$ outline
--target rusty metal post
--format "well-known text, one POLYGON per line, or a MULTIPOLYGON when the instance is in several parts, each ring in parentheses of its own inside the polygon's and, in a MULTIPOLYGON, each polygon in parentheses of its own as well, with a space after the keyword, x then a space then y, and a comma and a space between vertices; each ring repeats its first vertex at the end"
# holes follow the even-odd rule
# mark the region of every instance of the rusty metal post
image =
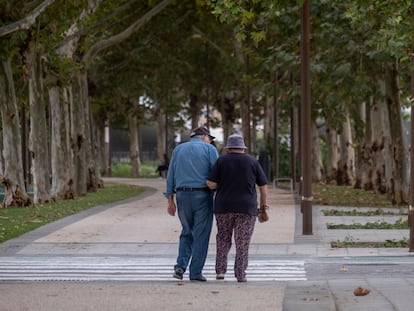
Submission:
MULTIPOLYGON (((273 94, 273 134, 274 138, 273 163, 273 179, 280 177, 279 174, 279 150, 278 129, 279 121, 278 102, 277 98, 278 86, 278 73, 277 68, 274 73, 273 94)), ((276 64, 275 57, 274 59, 273 57, 273 61, 276 66, 276 64)))
POLYGON ((311 158, 312 151, 311 148, 311 103, 310 99, 311 95, 310 88, 310 0, 305 0, 302 7, 301 26, 301 120, 302 124, 301 129, 301 180, 302 184, 301 209, 303 216, 303 235, 312 235, 312 181, 311 158))
MULTIPOLYGON (((414 110, 412 105, 411 108, 411 115, 410 122, 411 120, 410 129, 410 181, 409 202, 408 220, 409 228, 409 252, 414 252, 414 110)), ((411 71, 411 98, 414 99, 414 71, 411 71)), ((412 57, 412 63, 414 63, 414 51, 412 57)))

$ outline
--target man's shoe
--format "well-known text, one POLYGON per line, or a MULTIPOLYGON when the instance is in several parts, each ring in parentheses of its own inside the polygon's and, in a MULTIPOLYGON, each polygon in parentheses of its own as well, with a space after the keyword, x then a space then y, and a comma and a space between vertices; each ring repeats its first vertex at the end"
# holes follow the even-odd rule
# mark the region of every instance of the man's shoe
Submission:
POLYGON ((198 276, 200 277, 190 279, 190 281, 194 281, 205 282, 208 280, 203 276, 198 276))
POLYGON ((184 270, 182 268, 178 267, 175 270, 174 274, 173 275, 174 278, 182 280, 183 278, 184 270))
POLYGON ((245 278, 241 278, 243 279, 239 279, 236 281, 241 282, 247 282, 247 279, 245 278))
POLYGON ((216 280, 224 280, 225 276, 224 274, 220 273, 216 275, 216 280))

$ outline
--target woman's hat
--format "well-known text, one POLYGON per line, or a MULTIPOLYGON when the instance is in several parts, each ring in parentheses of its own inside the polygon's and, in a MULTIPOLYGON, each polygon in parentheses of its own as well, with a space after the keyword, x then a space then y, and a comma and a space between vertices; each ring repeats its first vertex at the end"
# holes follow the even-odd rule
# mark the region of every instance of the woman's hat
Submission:
POLYGON ((230 149, 247 149, 247 148, 244 143, 243 137, 241 135, 237 134, 233 134, 229 136, 227 140, 227 145, 223 148, 230 149))

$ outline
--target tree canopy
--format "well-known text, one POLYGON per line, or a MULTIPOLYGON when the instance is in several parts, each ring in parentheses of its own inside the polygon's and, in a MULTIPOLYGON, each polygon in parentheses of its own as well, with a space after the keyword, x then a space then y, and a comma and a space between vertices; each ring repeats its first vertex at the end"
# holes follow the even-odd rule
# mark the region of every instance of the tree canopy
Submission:
MULTIPOLYGON (((69 113, 78 113, 60 121, 58 128, 72 127, 67 132, 68 145, 76 157, 91 155, 86 180, 95 176, 93 149, 82 152, 82 142, 94 142, 88 133, 101 130, 108 122, 115 127, 128 128, 132 117, 140 124, 155 122, 160 133, 163 126, 172 133, 200 123, 223 128, 224 136, 238 129, 252 142, 252 153, 258 153, 263 146, 270 151, 278 146, 279 139, 274 137, 274 128, 279 127, 280 135, 293 137, 292 111, 298 109, 300 100, 300 18, 303 1, 239 0, 212 1, 206 0, 149 0, 145 1, 121 0, 66 1, 62 0, 20 1, 0 1, 0 56, 3 63, 0 79, 4 101, 9 103, 16 97, 14 105, 17 115, 24 107, 33 118, 35 102, 32 95, 44 92, 45 108, 44 118, 50 123, 50 110, 70 106, 69 113), (39 84, 31 84, 35 68, 40 68, 37 77, 39 84), (88 124, 80 131, 74 131, 81 126, 74 124, 81 119, 88 124)), ((372 149, 371 167, 384 182, 384 187, 374 187, 366 180, 363 187, 395 194, 391 180, 400 179, 405 193, 408 187, 403 173, 395 174, 390 172, 401 171, 397 164, 382 171, 376 148, 406 150, 402 126, 398 120, 402 113, 400 108, 410 106, 410 74, 413 68, 412 62, 414 23, 414 7, 412 1, 370 1, 349 0, 343 1, 311 1, 311 68, 312 116, 317 130, 327 124, 340 135, 345 135, 350 123, 347 146, 353 146, 360 158, 346 164, 346 170, 352 170, 363 161, 362 153, 372 149), (377 137, 368 130, 369 115, 379 110, 383 111, 381 125, 384 130, 383 137, 377 137)), ((7 119, 7 111, 3 110, 2 126, 11 126, 15 120, 7 119)), ((168 153, 167 144, 160 141, 159 158, 168 153)), ((341 161, 331 160, 334 166, 341 161)), ((329 147, 334 142, 325 140, 329 147)))

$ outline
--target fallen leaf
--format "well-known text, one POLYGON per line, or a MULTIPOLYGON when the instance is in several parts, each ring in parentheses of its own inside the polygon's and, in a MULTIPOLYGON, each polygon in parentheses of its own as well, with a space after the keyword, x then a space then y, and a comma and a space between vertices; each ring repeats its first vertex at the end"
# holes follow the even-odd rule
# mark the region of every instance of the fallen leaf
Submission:
POLYGON ((370 289, 364 288, 360 286, 358 286, 354 291, 354 295, 357 296, 364 296, 369 294, 370 293, 370 289))

